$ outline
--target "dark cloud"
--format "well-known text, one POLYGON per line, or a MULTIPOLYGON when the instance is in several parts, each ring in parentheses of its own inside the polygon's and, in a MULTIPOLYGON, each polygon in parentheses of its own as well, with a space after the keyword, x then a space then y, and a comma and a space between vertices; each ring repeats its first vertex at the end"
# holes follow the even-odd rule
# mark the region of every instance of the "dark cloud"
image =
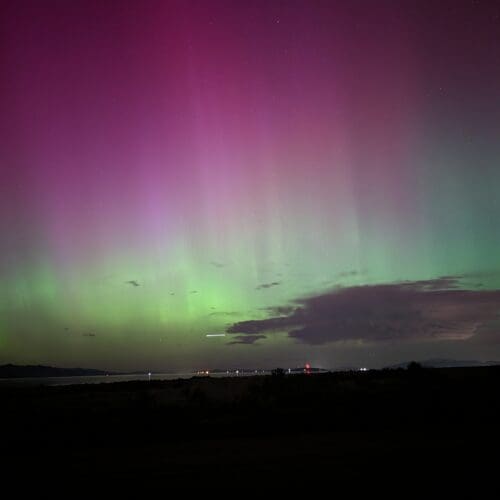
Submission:
POLYGON ((210 264, 215 267, 220 268, 226 267, 225 266, 225 264, 215 261, 211 261, 210 264))
POLYGON ((266 337, 265 335, 257 335, 251 336, 243 335, 239 335, 233 338, 236 339, 226 344, 229 345, 236 345, 240 344, 247 345, 251 345, 255 344, 258 340, 263 339, 267 338, 266 337))
POLYGON ((437 279, 389 284, 360 286, 340 288, 324 293, 295 300, 292 305, 268 310, 270 317, 262 320, 252 320, 235 323, 227 328, 227 332, 255 337, 260 334, 272 332, 287 332, 289 337, 308 344, 322 344, 335 341, 358 340, 370 342, 408 340, 457 339, 465 340, 487 332, 490 337, 500 332, 500 290, 490 290, 464 289, 460 287, 460 277, 445 276, 437 279))
POLYGON ((276 286, 280 285, 282 283, 280 282, 273 282, 269 283, 265 283, 260 285, 256 287, 257 290, 266 289, 276 286))

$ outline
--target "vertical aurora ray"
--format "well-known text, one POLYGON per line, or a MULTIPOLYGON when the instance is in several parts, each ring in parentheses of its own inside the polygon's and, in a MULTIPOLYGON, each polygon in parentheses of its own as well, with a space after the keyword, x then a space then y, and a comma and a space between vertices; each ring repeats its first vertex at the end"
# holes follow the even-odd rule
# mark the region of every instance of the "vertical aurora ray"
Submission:
POLYGON ((1 101, 2 150, 0 196, 0 361, 75 363, 114 368, 141 367, 147 362, 156 367, 191 368, 203 363, 249 363, 269 365, 280 359, 302 360, 313 348, 296 345, 282 336, 269 337, 255 346, 226 346, 220 340, 207 341, 205 333, 223 331, 233 322, 266 317, 267 309, 338 284, 346 286, 432 278, 470 273, 491 273, 485 285, 496 288, 500 244, 498 190, 500 184, 499 99, 495 84, 500 78, 494 9, 482 6, 472 11, 459 1, 451 16, 446 6, 401 6, 396 2, 381 2, 375 10, 362 3, 256 2, 237 6, 224 2, 46 2, 6 2, 2 8, 1 101), (125 283, 136 279, 138 288, 125 283))

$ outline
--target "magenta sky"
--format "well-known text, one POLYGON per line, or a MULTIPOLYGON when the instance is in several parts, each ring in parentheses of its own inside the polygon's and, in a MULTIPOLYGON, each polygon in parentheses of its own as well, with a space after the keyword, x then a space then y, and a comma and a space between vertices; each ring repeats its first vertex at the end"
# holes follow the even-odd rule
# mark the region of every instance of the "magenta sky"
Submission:
MULTIPOLYGON (((202 365, 266 365, 311 362, 325 366, 355 363, 380 365, 408 357, 437 356, 489 358, 500 355, 492 339, 492 295, 474 295, 478 288, 494 292, 499 285, 500 98, 500 10, 497 2, 469 1, 434 2, 290 1, 5 1, 0 8, 0 170, 0 362, 39 362, 115 368, 196 368, 202 365), (303 328, 290 308, 319 303, 336 312, 338 306, 329 302, 333 289, 434 280, 444 276, 454 277, 446 286, 466 288, 484 305, 484 314, 456 327, 457 335, 439 335, 365 336, 336 321, 321 325, 321 337, 266 330, 279 313, 303 328), (260 320, 258 338, 239 327, 260 320), (227 331, 227 337, 207 340, 206 333, 227 331), (484 329, 487 339, 475 337, 484 329)), ((457 297, 436 300, 440 319, 460 321, 448 313, 457 297)), ((366 314, 367 289, 353 288, 352 298, 366 314)), ((414 284, 416 304, 429 303, 426 289, 414 284)), ((387 318, 376 318, 383 330, 387 318)))

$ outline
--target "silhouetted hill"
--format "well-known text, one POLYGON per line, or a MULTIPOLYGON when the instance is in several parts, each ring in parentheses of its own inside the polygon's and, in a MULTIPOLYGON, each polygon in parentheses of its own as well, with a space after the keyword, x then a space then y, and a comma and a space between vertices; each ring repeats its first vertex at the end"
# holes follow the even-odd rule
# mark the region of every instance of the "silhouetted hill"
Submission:
MULTIPOLYGON (((493 366, 500 365, 500 361, 488 361, 468 360, 464 360, 442 359, 438 358, 436 359, 422 360, 417 362, 423 367, 430 368, 442 368, 465 367, 470 367, 493 366)), ((412 361, 406 361, 401 363, 385 367, 389 369, 407 368, 412 361)))
POLYGON ((79 368, 62 368, 39 365, 29 365, 23 366, 9 364, 0 366, 0 378, 17 378, 40 377, 57 377, 80 376, 106 375, 111 373, 99 370, 79 368))

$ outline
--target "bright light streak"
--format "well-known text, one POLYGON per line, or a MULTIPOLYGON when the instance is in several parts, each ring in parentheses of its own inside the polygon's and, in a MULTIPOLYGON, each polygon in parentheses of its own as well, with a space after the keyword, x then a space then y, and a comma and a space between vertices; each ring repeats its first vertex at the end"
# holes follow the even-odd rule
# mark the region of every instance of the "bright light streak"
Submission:
POLYGON ((225 337, 226 334, 225 333, 222 333, 218 334, 206 334, 206 337, 225 337))

